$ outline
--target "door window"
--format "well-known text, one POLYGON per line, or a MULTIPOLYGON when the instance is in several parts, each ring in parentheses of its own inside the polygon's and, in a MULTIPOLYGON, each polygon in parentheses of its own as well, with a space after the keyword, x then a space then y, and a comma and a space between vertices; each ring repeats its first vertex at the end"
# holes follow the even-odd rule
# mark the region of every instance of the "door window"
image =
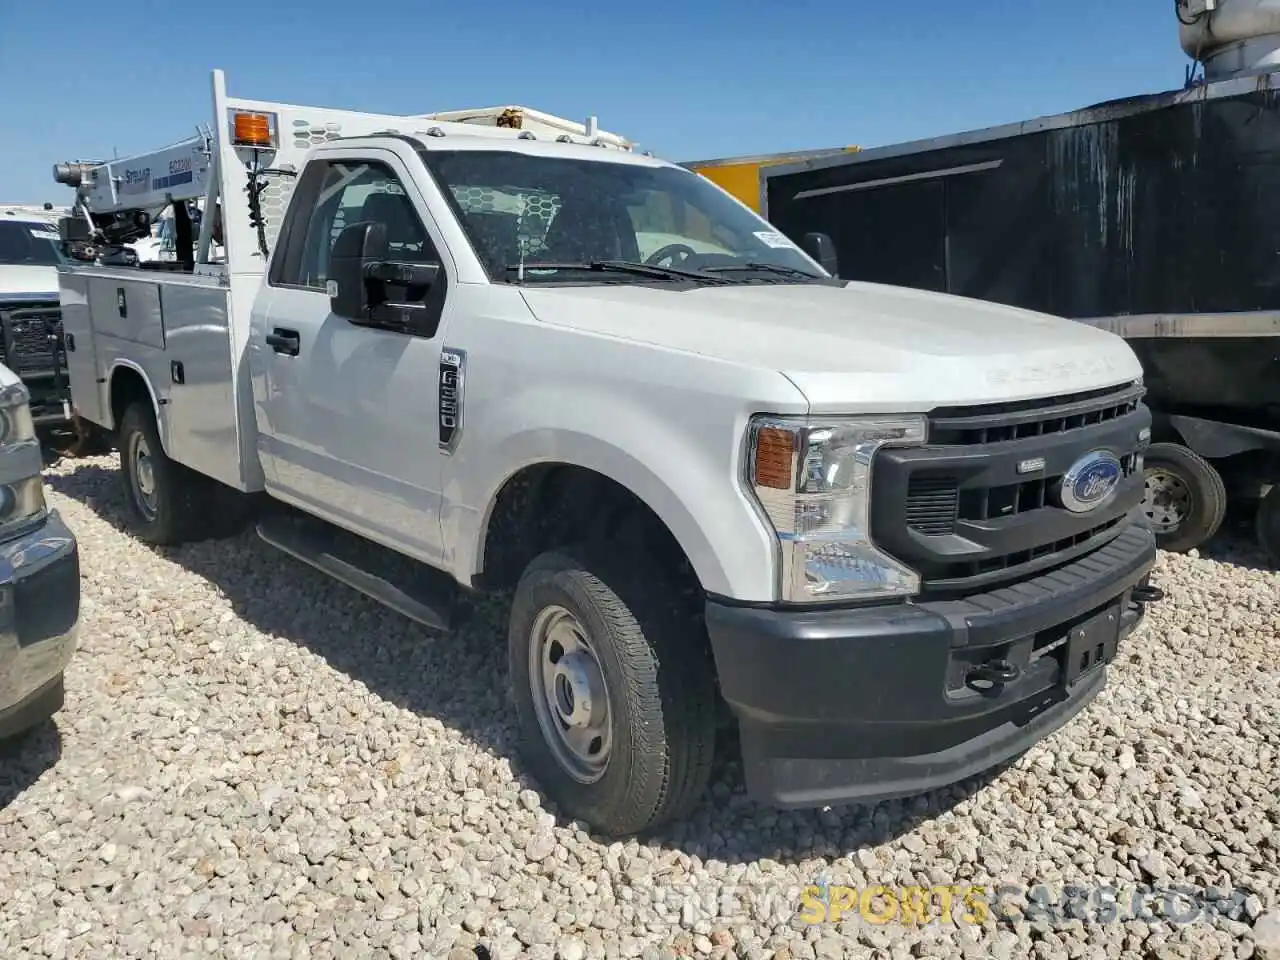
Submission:
POLYGON ((380 163, 360 160, 327 162, 316 200, 307 219, 296 277, 280 277, 282 282, 323 290, 328 279, 328 267, 334 245, 343 229, 357 222, 374 221, 385 225, 389 258, 409 262, 436 262, 439 258, 426 230, 401 182, 389 168, 380 163))

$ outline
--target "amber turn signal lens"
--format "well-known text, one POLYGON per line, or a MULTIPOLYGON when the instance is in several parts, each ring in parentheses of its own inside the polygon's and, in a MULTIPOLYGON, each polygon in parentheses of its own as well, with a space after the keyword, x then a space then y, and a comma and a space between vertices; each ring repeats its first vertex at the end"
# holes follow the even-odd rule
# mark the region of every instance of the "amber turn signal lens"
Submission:
POLYGON ((774 427, 763 427, 757 433, 755 449, 755 481, 758 486, 784 490, 792 490, 793 478, 793 464, 795 445, 795 435, 790 431, 774 427))

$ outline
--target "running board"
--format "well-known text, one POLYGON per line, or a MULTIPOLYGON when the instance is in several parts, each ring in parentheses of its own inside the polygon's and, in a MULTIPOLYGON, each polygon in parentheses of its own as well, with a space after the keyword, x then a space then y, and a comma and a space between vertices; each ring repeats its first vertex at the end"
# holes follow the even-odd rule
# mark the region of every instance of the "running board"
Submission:
POLYGON ((456 589, 447 576, 420 563, 326 522, 294 511, 261 519, 257 525, 257 534, 265 542, 326 574, 395 611, 431 629, 448 632, 456 589))

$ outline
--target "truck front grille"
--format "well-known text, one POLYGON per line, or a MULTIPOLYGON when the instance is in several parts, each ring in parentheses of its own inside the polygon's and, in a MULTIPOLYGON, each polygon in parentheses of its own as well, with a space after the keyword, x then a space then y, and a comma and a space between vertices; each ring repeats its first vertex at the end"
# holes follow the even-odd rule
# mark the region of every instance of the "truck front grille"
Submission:
POLYGON ((1142 390, 1134 388, 1118 391, 1113 388, 1097 390, 1036 400, 967 407, 940 408, 930 416, 930 442, 945 445, 982 445, 1063 433, 1107 422, 1133 413, 1141 402, 1142 390))
POLYGON ((906 510, 906 522, 911 529, 927 536, 949 535, 953 530, 958 513, 960 494, 958 481, 949 477, 933 478, 916 474, 910 478, 906 510))
MULTIPOLYGON (((1062 475, 1050 475, 1011 484, 963 489, 956 477, 930 477, 926 475, 914 475, 910 478, 906 509, 907 525, 925 536, 944 536, 953 533, 956 521, 980 521, 1013 516, 1050 506, 1058 484, 1062 481, 1062 475)), ((1133 473, 1137 456, 1131 453, 1119 457, 1125 477, 1133 473)))
POLYGON ((937 410, 930 418, 927 446, 919 448, 885 449, 877 457, 873 468, 872 537, 882 548, 921 573, 926 594, 936 597, 989 588, 1037 574, 1096 549, 1120 532, 1126 515, 1141 501, 1140 434, 1151 424, 1140 387, 1128 386, 1030 402, 937 410), (1111 501, 1086 513, 1071 513, 1060 504, 1059 493, 1063 476, 1077 460, 1095 450, 1110 450, 1121 462, 1123 478, 1111 501))
POLYGON ((19 376, 51 374, 65 365, 65 352, 63 338, 63 327, 60 307, 46 303, 23 304, 6 303, 0 307, 0 325, 3 335, 3 363, 19 376))

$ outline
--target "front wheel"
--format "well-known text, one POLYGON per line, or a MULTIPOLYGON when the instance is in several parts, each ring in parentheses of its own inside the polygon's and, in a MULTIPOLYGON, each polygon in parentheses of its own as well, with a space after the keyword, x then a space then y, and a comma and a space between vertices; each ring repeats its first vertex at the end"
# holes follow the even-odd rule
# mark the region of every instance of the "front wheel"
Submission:
POLYGON ((1217 469, 1190 449, 1178 443, 1153 443, 1147 450, 1144 462, 1145 493, 1143 507, 1160 548, 1170 552, 1186 552, 1209 540, 1220 528, 1226 513, 1227 495, 1223 480, 1217 469))
POLYGON ((605 551, 578 548, 542 554, 529 565, 516 588, 509 624, 509 669, 525 760, 544 789, 565 813, 611 836, 628 836, 682 815, 692 807, 707 785, 715 740, 715 690, 711 658, 699 630, 680 607, 675 589, 663 590, 663 577, 640 561, 623 564, 604 559, 605 551))

